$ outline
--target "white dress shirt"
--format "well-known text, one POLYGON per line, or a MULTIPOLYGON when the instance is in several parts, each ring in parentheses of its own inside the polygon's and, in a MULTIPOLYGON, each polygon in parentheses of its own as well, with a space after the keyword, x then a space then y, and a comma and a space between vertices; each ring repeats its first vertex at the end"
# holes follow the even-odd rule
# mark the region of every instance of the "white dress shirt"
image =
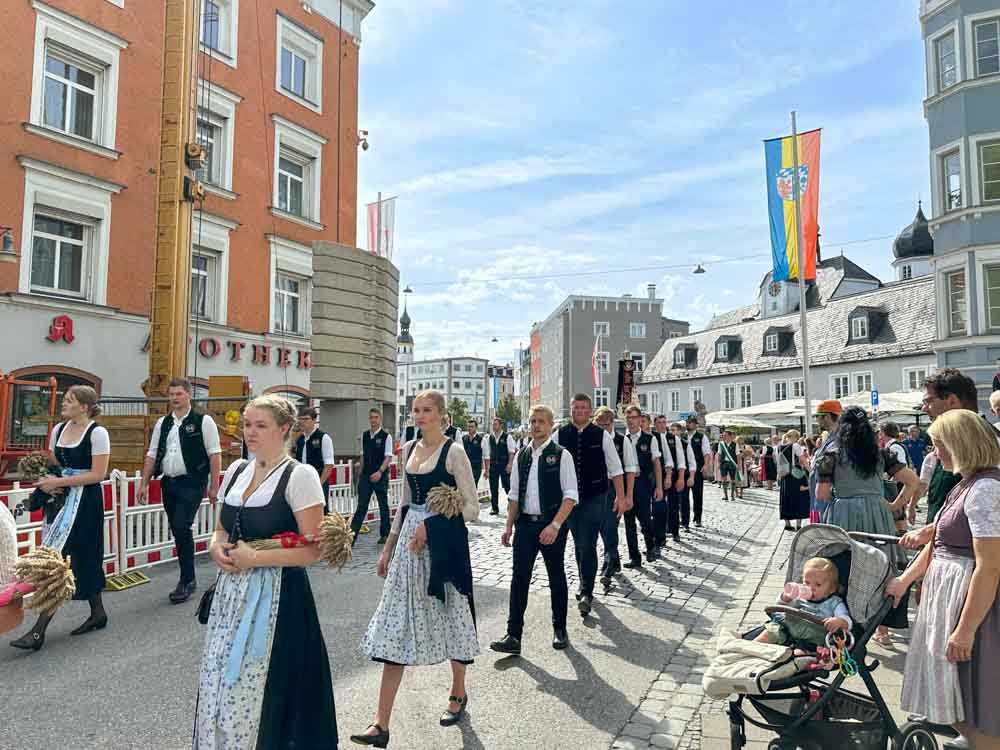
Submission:
MULTIPOLYGON (((662 434, 665 441, 673 441, 674 449, 678 456, 676 465, 673 466, 679 471, 687 471, 694 472, 696 469, 696 461, 690 441, 687 444, 685 450, 680 436, 675 435, 671 432, 662 434)), ((668 448, 667 455, 672 459, 672 454, 668 448)))
MULTIPOLYGON (((386 437, 384 455, 391 458, 393 455, 393 451, 394 445, 390 435, 386 437)), ((371 430, 366 431, 372 439, 385 430, 383 428, 373 433, 371 430)), ((330 450, 331 450, 329 463, 333 463, 333 454, 332 441, 331 443, 330 450)), ((326 456, 325 450, 326 442, 324 439, 324 456, 326 456)))
MULTIPOLYGON (((167 437, 165 454, 162 461, 161 468, 164 476, 171 477, 176 477, 188 474, 184 461, 179 438, 179 428, 181 424, 190 414, 190 407, 187 412, 179 417, 172 413, 173 424, 167 437)), ((207 414, 202 417, 202 436, 205 449, 209 457, 216 454, 222 454, 218 429, 213 418, 207 414)), ((147 456, 156 459, 164 417, 161 417, 156 423, 153 431, 147 456)))
MULTIPOLYGON (((674 465, 668 452, 665 457, 660 449, 659 441, 656 433, 650 433, 652 438, 651 443, 651 459, 661 459, 661 468, 669 468, 674 465)), ((628 438, 634 449, 637 442, 643 433, 643 431, 633 433, 626 433, 626 437, 628 438)))
MULTIPOLYGON (((553 441, 549 437, 536 449, 533 444, 523 450, 530 450, 532 459, 531 467, 528 474, 522 509, 525 514, 534 515, 540 515, 541 509, 537 468, 541 452, 553 441)), ((576 473, 572 457, 566 449, 562 447, 560 455, 560 481, 563 499, 572 499, 575 504, 579 502, 578 486, 576 473)), ((511 501, 518 502, 521 496, 519 471, 515 470, 512 473, 509 497, 511 501)))
MULTIPOLYGON (((334 448, 331 436, 327 433, 324 433, 321 443, 321 450, 324 466, 335 465, 335 457, 334 448)), ((301 460, 302 463, 307 463, 309 440, 319 427, 315 427, 309 434, 304 434, 303 448, 301 460)), ((390 441, 386 440, 387 448, 390 447, 390 441)))
POLYGON ((639 470, 637 454, 634 445, 631 440, 625 439, 623 442, 623 467, 624 473, 637 474, 639 470))
MULTIPOLYGON (((603 434, 603 440, 602 445, 608 477, 609 479, 623 475, 624 470, 612 437, 606 430, 602 430, 603 434)), ((551 440, 559 445, 558 436, 558 430, 552 435, 551 440)))
MULTIPOLYGON (((500 438, 503 433, 491 433, 487 433, 487 438, 484 442, 484 460, 491 460, 491 449, 489 437, 492 437, 495 442, 500 443, 500 438)), ((517 442, 508 432, 506 441, 509 459, 516 454, 518 450, 517 442)))
MULTIPOLYGON (((707 436, 702 432, 701 447, 702 455, 707 459, 713 455, 712 452, 710 442, 707 436)), ((688 440, 689 438, 689 444, 692 444, 693 433, 689 433, 688 440)))

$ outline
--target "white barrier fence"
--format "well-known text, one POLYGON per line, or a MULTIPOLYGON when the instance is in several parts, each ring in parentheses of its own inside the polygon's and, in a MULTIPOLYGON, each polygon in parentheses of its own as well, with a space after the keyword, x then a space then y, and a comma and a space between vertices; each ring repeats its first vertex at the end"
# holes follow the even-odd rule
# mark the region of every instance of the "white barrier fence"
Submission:
MULTIPOLYGON (((104 561, 106 574, 115 575, 175 560, 177 554, 167 518, 160 501, 159 484, 156 480, 151 484, 148 505, 139 505, 136 499, 140 478, 138 473, 132 477, 115 469, 102 485, 105 507, 104 520, 104 561)), ((16 482, 11 490, 0 490, 0 498, 15 514, 17 526, 18 554, 24 554, 41 544, 42 532, 41 514, 24 512, 32 488, 22 488, 16 482)), ((340 462, 331 476, 330 499, 333 511, 349 517, 354 514, 358 496, 352 483, 352 466, 347 462, 340 462)), ((221 510, 221 504, 212 505, 206 497, 197 511, 194 523, 195 554, 206 553, 221 510)), ((402 496, 402 478, 391 478, 389 485, 389 506, 391 515, 398 507, 402 496)), ((373 494, 365 521, 370 525, 379 518, 377 499, 373 494)))

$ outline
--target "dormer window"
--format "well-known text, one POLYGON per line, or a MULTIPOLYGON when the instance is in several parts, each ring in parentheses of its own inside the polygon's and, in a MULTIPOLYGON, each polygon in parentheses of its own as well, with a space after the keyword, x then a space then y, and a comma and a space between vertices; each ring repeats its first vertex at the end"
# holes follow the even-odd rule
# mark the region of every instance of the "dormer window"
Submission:
POLYGON ((764 331, 763 336, 763 349, 762 354, 766 356, 794 356, 795 352, 794 333, 790 326, 772 326, 764 331))
POLYGON ((728 341, 721 341, 716 343, 716 361, 728 361, 729 355, 728 348, 728 341))
POLYGON ((766 353, 774 353, 778 351, 779 347, 779 337, 777 333, 766 334, 764 349, 766 353))
POLYGON ((696 344, 683 343, 678 345, 674 348, 673 361, 673 367, 686 369, 697 367, 698 352, 696 344))
POLYGON ((739 336, 729 335, 723 335, 718 338, 715 343, 715 363, 738 363, 742 361, 742 343, 739 336))
POLYGON ((869 332, 868 318, 867 315, 859 315, 851 319, 851 338, 857 340, 863 340, 868 338, 869 332))
POLYGON ((677 347, 674 352, 674 366, 684 366, 685 362, 685 349, 682 347, 677 347))

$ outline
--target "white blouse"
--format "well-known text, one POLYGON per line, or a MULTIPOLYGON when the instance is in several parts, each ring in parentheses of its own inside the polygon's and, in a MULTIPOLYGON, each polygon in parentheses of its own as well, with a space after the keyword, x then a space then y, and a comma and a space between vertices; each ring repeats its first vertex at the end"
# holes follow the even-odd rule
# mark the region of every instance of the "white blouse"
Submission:
POLYGON ((984 479, 975 482, 969 490, 964 502, 964 508, 973 538, 980 539, 1000 537, 1000 481, 993 479, 984 479))
MULTIPOLYGON (((445 461, 445 468, 455 479, 457 487, 463 498, 463 517, 467 523, 478 520, 480 508, 476 486, 472 472, 471 465, 463 446, 457 442, 453 442, 445 461)), ((401 451, 401 456, 410 456, 403 468, 403 489, 401 507, 410 505, 411 493, 406 474, 426 474, 432 472, 436 466, 445 442, 422 463, 418 463, 415 455, 410 455, 410 447, 417 441, 411 441, 405 445, 401 451)), ((397 512, 393 521, 391 533, 398 535, 401 527, 402 513, 397 512)))
MULTIPOLYGON (((313 467, 305 464, 297 464, 292 471, 285 492, 285 499, 292 511, 296 512, 318 505, 326 505, 318 474, 313 467)), ((246 500, 245 507, 263 507, 271 501, 288 461, 293 460, 289 458, 275 467, 271 472, 246 500)), ((254 474, 254 468, 252 461, 239 475, 223 499, 224 503, 235 506, 243 505, 243 495, 252 482, 254 474)), ((223 491, 228 488, 236 471, 242 462, 236 461, 228 467, 223 477, 222 484, 223 491)))
MULTIPOLYGON (((110 455, 110 439, 107 430, 102 426, 96 426, 91 435, 91 456, 106 455, 110 455)), ((70 445, 65 442, 65 427, 68 423, 62 423, 64 426, 62 430, 59 434, 59 447, 68 448, 75 448, 79 445, 87 431, 94 422, 92 419, 84 429, 79 439, 74 444, 70 445)), ((58 426, 51 432, 49 443, 49 450, 54 453, 56 446, 56 435, 59 428, 58 426)))

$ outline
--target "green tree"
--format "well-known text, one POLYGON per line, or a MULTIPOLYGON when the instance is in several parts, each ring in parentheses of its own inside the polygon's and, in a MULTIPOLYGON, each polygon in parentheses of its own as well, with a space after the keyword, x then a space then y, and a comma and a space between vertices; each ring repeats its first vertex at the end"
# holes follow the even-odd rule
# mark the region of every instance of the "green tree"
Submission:
POLYGON ((464 430, 467 424, 469 418, 468 407, 464 400, 457 398, 453 398, 448 406, 448 412, 452 419, 452 423, 460 429, 464 430))
POLYGON ((502 420, 505 425, 520 425, 522 417, 520 407, 512 395, 508 394, 501 400, 496 409, 496 417, 502 420))

